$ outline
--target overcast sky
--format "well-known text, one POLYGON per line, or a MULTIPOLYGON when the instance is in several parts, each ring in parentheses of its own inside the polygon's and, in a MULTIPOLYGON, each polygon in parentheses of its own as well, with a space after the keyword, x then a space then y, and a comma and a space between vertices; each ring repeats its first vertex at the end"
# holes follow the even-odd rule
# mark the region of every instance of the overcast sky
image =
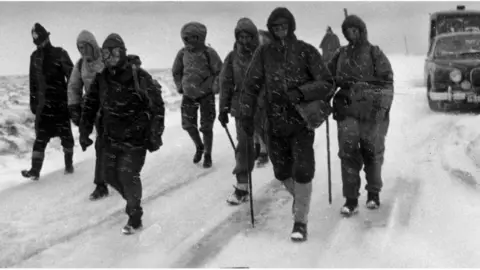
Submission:
POLYGON ((190 2, 175 2, 0 2, 0 75, 28 74, 29 57, 34 49, 30 32, 34 23, 39 21, 51 34, 52 45, 65 48, 74 62, 80 57, 76 47, 76 38, 81 30, 86 29, 94 33, 100 46, 109 33, 116 32, 122 36, 129 53, 140 55, 146 68, 158 68, 171 67, 175 56, 182 44, 180 37, 180 28, 189 21, 200 21, 208 26, 207 42, 224 58, 233 45, 234 37, 233 30, 239 18, 249 16, 259 28, 265 29, 266 21, 271 11, 278 6, 288 7, 297 20, 297 37, 317 47, 325 33, 326 25, 330 25, 339 37, 343 46, 345 40, 340 29, 343 18, 343 8, 346 7, 350 13, 358 15, 366 21, 370 42, 378 45, 388 54, 405 53, 405 35, 410 53, 424 54, 427 48, 428 20, 429 13, 445 9, 455 9, 457 4, 465 4, 468 9, 480 9, 480 4, 473 2, 366 2, 361 1, 349 2, 190 2))

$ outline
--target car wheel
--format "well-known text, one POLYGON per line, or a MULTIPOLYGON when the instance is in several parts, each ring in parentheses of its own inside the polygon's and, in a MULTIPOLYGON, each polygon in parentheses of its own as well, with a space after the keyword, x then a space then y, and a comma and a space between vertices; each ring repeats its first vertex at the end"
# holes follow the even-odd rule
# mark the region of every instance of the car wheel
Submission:
POLYGON ((444 105, 446 105, 444 101, 436 101, 431 99, 430 96, 431 91, 432 92, 431 87, 432 89, 430 80, 428 80, 427 83, 427 96, 428 104, 431 110, 437 112, 441 112, 446 111, 447 107, 444 105))

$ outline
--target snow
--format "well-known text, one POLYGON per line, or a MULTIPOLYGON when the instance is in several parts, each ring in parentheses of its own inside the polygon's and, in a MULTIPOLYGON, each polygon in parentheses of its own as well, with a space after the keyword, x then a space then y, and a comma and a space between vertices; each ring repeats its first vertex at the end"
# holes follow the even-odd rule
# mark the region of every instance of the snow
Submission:
MULTIPOLYGON (((364 208, 365 192, 362 188, 360 213, 351 219, 343 219, 338 212, 343 203, 335 121, 330 120, 330 131, 332 162, 332 205, 328 204, 325 125, 318 129, 315 143, 316 155, 316 169, 309 225, 309 241, 300 244, 292 243, 289 238, 292 225, 290 196, 274 178, 271 165, 253 171, 254 204, 256 220, 255 228, 251 228, 249 204, 233 208, 225 203, 235 181, 231 173, 234 165, 233 152, 224 130, 216 122, 213 152, 213 168, 205 169, 191 163, 194 147, 187 134, 181 129, 179 113, 174 111, 180 105, 167 71, 157 71, 170 103, 163 146, 158 152, 148 155, 142 174, 143 187, 144 229, 133 236, 124 236, 119 232, 126 221, 123 199, 111 189, 109 198, 91 203, 87 198, 93 187, 94 149, 83 152, 77 150, 75 175, 64 176, 61 164, 53 155, 61 157, 61 153, 49 153, 47 161, 53 169, 38 182, 18 181, 18 169, 4 162, 9 155, 2 153, 2 166, 15 170, 16 176, 4 176, 1 181, 22 183, 0 192, 0 239, 0 266, 31 267, 224 267, 276 267, 280 268, 321 267, 479 267, 480 201, 478 186, 480 159, 480 116, 466 113, 456 114, 433 113, 428 108, 423 80, 423 57, 390 55, 396 79, 394 104, 392 110, 383 175, 382 207, 375 213, 364 208)), ((28 152, 30 146, 28 124, 20 125, 29 117, 25 97, 19 94, 16 99, 21 100, 19 109, 8 113, 19 132, 17 144, 28 152)), ((0 87, 26 88, 24 79, 8 78, 0 87)), ((27 153, 21 165, 29 166, 27 153)), ((229 126, 231 134, 236 130, 231 120, 229 126)))

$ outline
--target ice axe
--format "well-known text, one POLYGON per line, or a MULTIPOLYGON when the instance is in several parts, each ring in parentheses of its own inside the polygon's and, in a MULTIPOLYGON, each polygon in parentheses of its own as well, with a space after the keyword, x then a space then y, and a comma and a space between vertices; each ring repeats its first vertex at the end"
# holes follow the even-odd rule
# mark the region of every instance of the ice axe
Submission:
POLYGON ((329 120, 327 117, 326 122, 326 131, 327 151, 327 156, 328 176, 328 187, 329 203, 331 206, 332 202, 332 193, 331 174, 331 162, 330 143, 330 137, 329 120))

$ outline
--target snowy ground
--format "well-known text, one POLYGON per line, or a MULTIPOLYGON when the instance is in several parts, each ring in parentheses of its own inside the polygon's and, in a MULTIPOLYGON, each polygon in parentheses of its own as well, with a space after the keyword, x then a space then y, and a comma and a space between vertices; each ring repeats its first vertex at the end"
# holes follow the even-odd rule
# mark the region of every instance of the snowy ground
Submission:
MULTIPOLYGON (((142 174, 144 189, 144 230, 134 236, 122 236, 119 231, 126 221, 123 201, 114 190, 109 197, 97 202, 90 202, 87 197, 93 188, 93 161, 88 159, 76 165, 76 174, 65 177, 61 171, 53 171, 37 182, 29 182, 6 190, 0 194, 0 242, 0 266, 29 267, 271 267, 291 268, 296 267, 480 267, 479 221, 480 217, 478 185, 480 160, 480 117, 472 114, 446 114, 432 113, 427 107, 425 90, 421 85, 423 74, 423 57, 390 56, 396 75, 396 92, 387 144, 386 160, 383 173, 385 184, 382 196, 382 208, 374 213, 363 208, 365 196, 361 198, 362 206, 358 215, 350 219, 340 218, 339 210, 342 204, 340 170, 337 154, 336 123, 331 121, 332 182, 333 204, 328 205, 325 126, 318 129, 315 146, 317 167, 309 226, 309 241, 301 244, 290 243, 289 234, 292 226, 291 213, 291 198, 275 179, 270 166, 254 171, 253 176, 256 222, 256 227, 251 229, 248 206, 230 207, 224 202, 234 183, 232 172, 234 162, 232 150, 227 137, 220 125, 216 124, 213 155, 214 167, 208 170, 192 164, 193 144, 180 126, 178 113, 169 113, 163 148, 156 153, 148 155, 142 174)), ((84 153, 93 157, 93 149, 84 153)), ((234 133, 234 125, 230 124, 230 131, 234 133)))

